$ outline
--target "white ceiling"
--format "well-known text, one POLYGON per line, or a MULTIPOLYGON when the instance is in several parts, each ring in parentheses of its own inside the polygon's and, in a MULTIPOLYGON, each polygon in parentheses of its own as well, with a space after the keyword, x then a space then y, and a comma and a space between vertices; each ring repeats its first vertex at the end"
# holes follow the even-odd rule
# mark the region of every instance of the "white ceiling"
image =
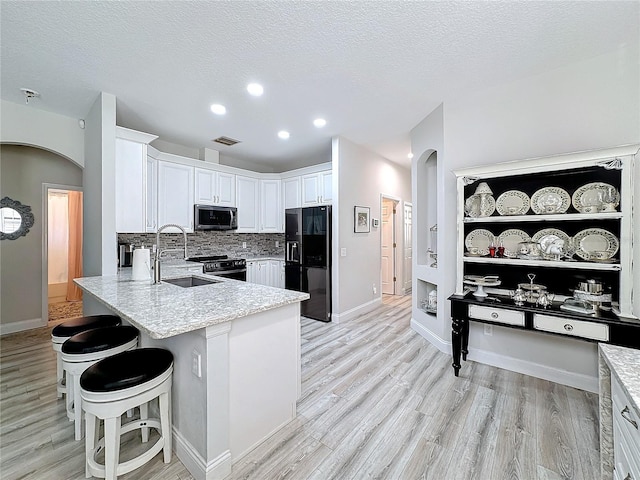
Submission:
POLYGON ((275 171, 330 160, 330 138, 338 134, 406 166, 410 130, 439 104, 456 95, 539 73, 608 52, 627 42, 638 42, 640 1, 512 1, 508 2, 310 1, 139 1, 46 2, 41 1, 0 1, 1 40, 1 98, 11 102, 25 102, 19 87, 29 87, 42 93, 30 106, 82 119, 101 90, 117 96, 117 124, 161 136, 161 140, 189 147, 219 149, 222 155, 260 164, 275 171), (264 84, 265 94, 260 98, 249 97, 244 87, 253 80, 264 84), (243 141, 234 147, 220 146, 210 140, 222 135, 243 141), (210 103, 226 104, 228 115, 219 118, 209 111, 210 103), (310 123, 317 116, 326 117, 328 125, 318 130, 310 123), (284 142, 275 135, 280 128, 290 130, 291 138, 284 142))

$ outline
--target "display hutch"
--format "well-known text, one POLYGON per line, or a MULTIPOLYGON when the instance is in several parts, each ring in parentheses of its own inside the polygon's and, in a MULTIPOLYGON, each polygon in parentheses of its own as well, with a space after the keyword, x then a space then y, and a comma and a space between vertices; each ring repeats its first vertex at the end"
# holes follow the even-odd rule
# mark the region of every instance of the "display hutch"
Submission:
POLYGON ((633 263, 634 241, 638 242, 638 227, 633 225, 634 194, 638 195, 634 181, 639 144, 603 150, 591 151, 489 165, 455 171, 457 179, 457 236, 456 293, 451 296, 453 365, 456 376, 460 368, 460 355, 466 361, 468 343, 469 321, 473 321, 634 347, 640 347, 640 322, 633 307, 633 263))

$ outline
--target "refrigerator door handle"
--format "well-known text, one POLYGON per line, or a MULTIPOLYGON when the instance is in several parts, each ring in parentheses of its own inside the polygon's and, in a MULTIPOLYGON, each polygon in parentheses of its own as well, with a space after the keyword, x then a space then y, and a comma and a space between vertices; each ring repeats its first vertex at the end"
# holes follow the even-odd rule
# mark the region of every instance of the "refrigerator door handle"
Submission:
POLYGON ((286 257, 286 261, 291 262, 296 261, 295 258, 294 253, 294 249, 297 249, 297 242, 287 242, 286 257))

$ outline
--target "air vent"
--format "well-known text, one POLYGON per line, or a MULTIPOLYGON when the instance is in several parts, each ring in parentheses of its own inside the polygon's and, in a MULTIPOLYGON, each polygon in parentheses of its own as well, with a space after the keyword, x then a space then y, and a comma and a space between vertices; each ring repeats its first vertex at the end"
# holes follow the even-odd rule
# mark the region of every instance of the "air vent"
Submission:
POLYGON ((232 146, 238 143, 240 143, 240 141, 228 137, 222 136, 213 140, 214 142, 229 146, 232 146))

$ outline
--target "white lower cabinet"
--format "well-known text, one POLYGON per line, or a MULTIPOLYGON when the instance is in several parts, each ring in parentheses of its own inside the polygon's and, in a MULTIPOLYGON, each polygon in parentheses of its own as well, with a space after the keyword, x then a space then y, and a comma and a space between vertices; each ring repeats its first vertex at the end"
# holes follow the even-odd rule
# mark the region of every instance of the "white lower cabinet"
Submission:
POLYGON ((283 266, 284 262, 276 260, 269 260, 268 271, 269 281, 268 285, 279 288, 284 288, 284 270, 283 266))
POLYGON ((247 272, 246 281, 252 283, 279 288, 284 288, 284 262, 279 260, 249 260, 246 262, 247 268, 247 272))
POLYGON ((194 167, 185 165, 162 161, 158 161, 158 227, 168 224, 178 224, 188 232, 193 232, 194 167))
POLYGON ((614 478, 621 480, 640 480, 640 414, 614 375, 611 375, 611 381, 614 445, 614 478))

